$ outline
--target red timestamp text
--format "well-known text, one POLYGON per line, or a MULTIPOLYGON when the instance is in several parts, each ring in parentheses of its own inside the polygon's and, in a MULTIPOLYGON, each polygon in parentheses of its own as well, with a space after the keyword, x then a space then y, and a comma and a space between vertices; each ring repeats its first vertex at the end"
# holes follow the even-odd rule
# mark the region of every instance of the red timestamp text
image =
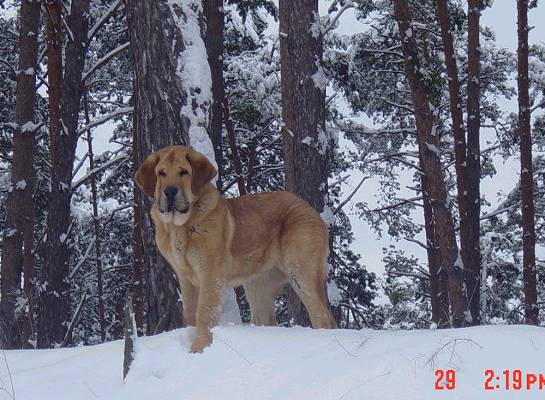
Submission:
POLYGON ((484 390, 545 390, 545 375, 541 373, 527 373, 520 370, 504 370, 499 373, 491 369, 485 371, 485 375, 484 390))
POLYGON ((456 371, 451 369, 449 370, 436 370, 435 373, 436 380, 435 383, 435 390, 454 390, 456 387, 456 371))

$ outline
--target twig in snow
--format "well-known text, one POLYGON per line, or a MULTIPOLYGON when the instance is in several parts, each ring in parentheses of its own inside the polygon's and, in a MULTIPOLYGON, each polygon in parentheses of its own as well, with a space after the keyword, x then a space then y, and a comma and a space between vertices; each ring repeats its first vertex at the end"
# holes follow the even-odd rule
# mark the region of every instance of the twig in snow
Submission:
POLYGON ((6 389, 2 387, 0 387, 0 391, 2 391, 6 392, 9 397, 13 400, 15 400, 15 394, 12 376, 11 372, 7 359, 6 355, 5 350, 2 350, 4 362, 7 370, 11 388, 11 393, 6 389))
POLYGON ((356 358, 356 355, 355 355, 346 349, 346 348, 340 341, 337 336, 338 335, 334 335, 334 338, 337 344, 350 356, 354 358, 356 358))
POLYGON ((340 400, 344 399, 346 395, 347 395, 354 390, 364 385, 365 384, 377 379, 387 376, 391 374, 391 371, 390 371, 383 374, 376 376, 372 378, 367 379, 360 383, 354 386, 353 386, 339 397, 339 400, 340 400))
POLYGON ((216 333, 215 337, 227 346, 235 353, 238 355, 247 362, 250 367, 252 364, 248 359, 231 345, 226 341, 222 339, 222 337, 217 334, 216 333))
POLYGON ((444 344, 436 351, 432 354, 428 360, 427 364, 428 364, 435 370, 437 366, 437 358, 440 353, 444 350, 450 348, 451 352, 448 364, 449 369, 452 365, 452 360, 454 356, 461 360, 460 356, 456 350, 456 345, 461 342, 469 343, 475 345, 480 348, 483 347, 472 339, 463 338, 461 339, 453 339, 444 344))

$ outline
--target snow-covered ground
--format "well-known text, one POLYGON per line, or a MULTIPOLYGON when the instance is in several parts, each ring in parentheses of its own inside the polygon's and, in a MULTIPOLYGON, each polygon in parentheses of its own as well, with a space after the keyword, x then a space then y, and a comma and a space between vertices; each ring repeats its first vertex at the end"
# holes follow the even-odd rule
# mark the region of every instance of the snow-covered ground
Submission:
MULTIPOLYGON (((123 342, 118 341, 96 346, 54 350, 5 351, 5 356, 11 375, 16 400, 32 400, 129 399, 133 400, 192 399, 304 399, 424 400, 431 399, 545 399, 545 384, 540 391, 537 383, 527 390, 525 377, 522 390, 484 390, 485 370, 492 369, 502 378, 502 370, 521 370, 523 374, 545 374, 545 329, 521 326, 491 326, 453 330, 406 331, 340 330, 314 330, 302 328, 266 328, 246 326, 225 326, 214 329, 214 344, 202 354, 189 354, 188 350, 194 331, 190 328, 139 339, 134 363, 126 380, 122 382, 122 364, 123 342), (456 370, 456 389, 439 391, 435 389, 435 369, 456 370)), ((6 365, 0 356, 0 385, 8 392, 0 391, 0 400, 9 399, 12 390, 6 365)), ((494 378, 493 386, 506 384, 494 378)))

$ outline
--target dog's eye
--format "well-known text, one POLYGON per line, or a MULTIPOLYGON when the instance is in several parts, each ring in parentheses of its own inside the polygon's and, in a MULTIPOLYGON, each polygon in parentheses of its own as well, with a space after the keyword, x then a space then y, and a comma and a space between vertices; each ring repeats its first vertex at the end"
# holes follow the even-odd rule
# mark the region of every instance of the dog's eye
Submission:
POLYGON ((179 171, 179 175, 182 176, 187 175, 188 173, 188 171, 184 169, 182 169, 179 171))
POLYGON ((167 175, 166 174, 164 170, 160 170, 159 173, 159 175, 163 177, 167 175))

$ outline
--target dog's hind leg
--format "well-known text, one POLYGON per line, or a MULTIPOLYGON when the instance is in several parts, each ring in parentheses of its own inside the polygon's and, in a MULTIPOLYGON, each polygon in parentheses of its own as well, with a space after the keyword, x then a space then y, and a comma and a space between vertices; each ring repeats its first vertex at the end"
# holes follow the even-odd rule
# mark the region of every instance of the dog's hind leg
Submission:
POLYGON ((308 312, 313 328, 335 328, 336 324, 329 307, 326 290, 328 242, 326 236, 305 227, 295 227, 286 231, 283 241, 283 259, 280 269, 287 276, 290 285, 303 303, 308 312))
POLYGON ((250 281, 246 282, 244 285, 245 294, 250 306, 251 316, 251 324, 257 325, 274 326, 277 324, 275 313, 274 302, 283 286, 287 283, 287 279, 283 273, 276 268, 274 268, 259 275, 250 281))

